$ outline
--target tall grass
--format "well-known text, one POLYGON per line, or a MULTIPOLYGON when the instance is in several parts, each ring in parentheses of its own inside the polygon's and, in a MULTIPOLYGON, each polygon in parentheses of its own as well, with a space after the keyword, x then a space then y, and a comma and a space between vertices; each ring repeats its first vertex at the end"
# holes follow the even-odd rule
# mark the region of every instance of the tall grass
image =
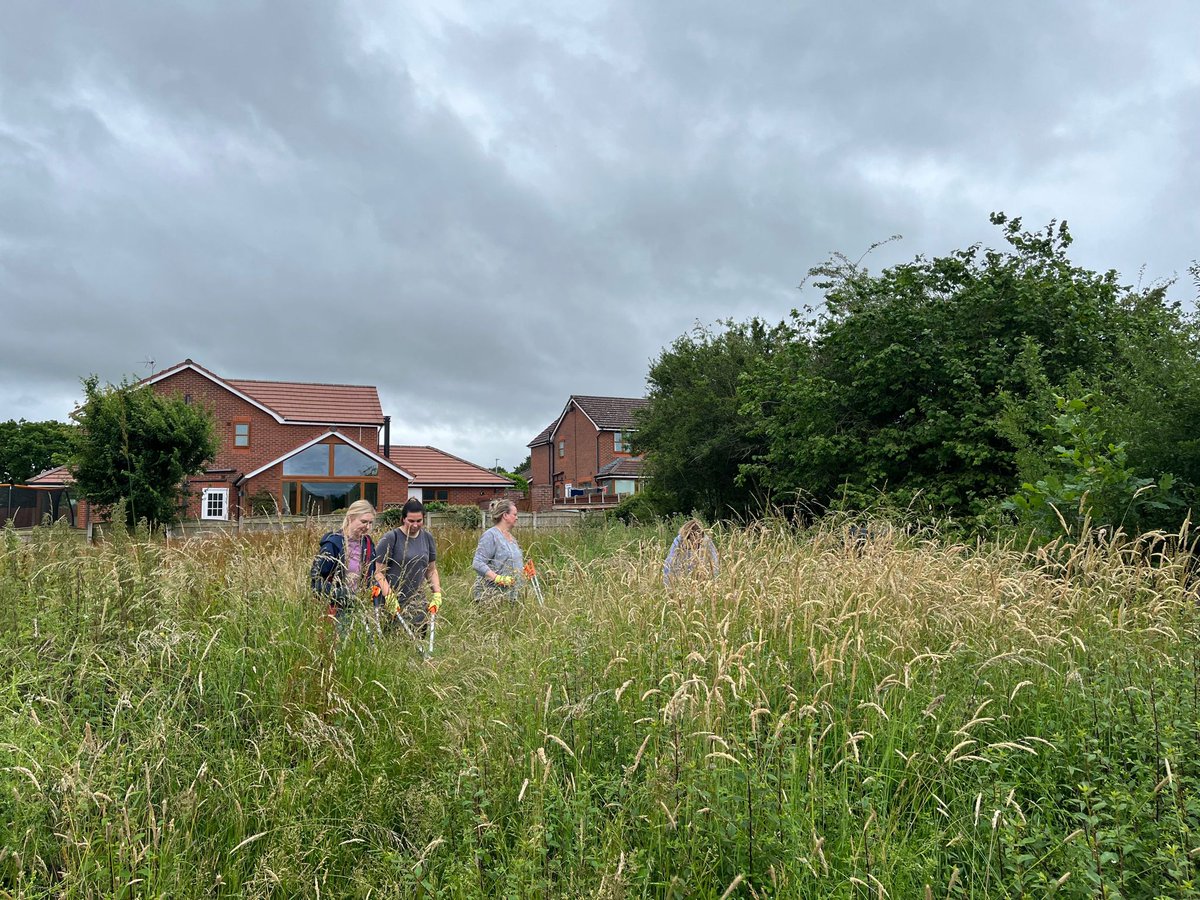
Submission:
POLYGON ((1193 896, 1200 843, 1200 665, 1196 600, 1181 562, 1137 547, 1092 542, 1037 559, 1004 544, 971 546, 875 528, 858 544, 832 524, 799 534, 771 523, 719 534, 720 578, 663 590, 660 565, 671 535, 658 530, 593 529, 523 536, 547 587, 546 604, 478 608, 469 601, 471 532, 438 533, 445 594, 434 661, 424 663, 406 639, 334 641, 304 584, 316 536, 302 532, 163 544, 136 533, 84 550, 46 530, 24 546, 8 535, 0 565, 0 892, 20 897, 149 896, 742 897, 1193 896))

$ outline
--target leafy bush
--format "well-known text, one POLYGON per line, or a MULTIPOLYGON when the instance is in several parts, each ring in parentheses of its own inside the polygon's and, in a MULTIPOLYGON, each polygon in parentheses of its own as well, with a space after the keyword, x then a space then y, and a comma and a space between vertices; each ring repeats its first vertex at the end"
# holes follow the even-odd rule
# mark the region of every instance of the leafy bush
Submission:
MULTIPOLYGON (((376 528, 385 531, 393 529, 399 526, 403 520, 403 511, 402 506, 391 506, 377 513, 376 520, 376 528)), ((430 504, 426 504, 426 509, 429 509, 430 504)))
MULTIPOLYGON (((453 528, 471 529, 478 530, 481 522, 481 514, 479 508, 469 505, 454 505, 441 501, 431 501, 423 504, 426 514, 437 513, 440 524, 453 528)), ((398 527, 403 520, 402 506, 388 507, 376 516, 377 527, 388 530, 398 527)))
POLYGON ((1054 397, 1058 414, 1045 430, 1054 442, 1049 469, 1039 479, 1023 482, 1019 491, 1005 505, 1045 538, 1063 534, 1077 536, 1088 527, 1111 527, 1141 532, 1148 526, 1155 515, 1183 506, 1174 489, 1176 480, 1169 472, 1156 478, 1139 477, 1128 464, 1125 442, 1110 442, 1096 421, 1100 410, 1090 394, 1079 398, 1054 397))
POLYGON ((95 375, 84 380, 85 400, 76 414, 78 426, 72 433, 70 463, 79 494, 94 504, 111 506, 124 498, 128 525, 132 525, 143 518, 154 524, 171 524, 178 521, 184 504, 186 476, 199 474, 218 451, 213 415, 206 407, 187 403, 182 396, 166 397, 128 382, 101 387, 95 375))
POLYGON ((269 490, 263 488, 248 498, 250 509, 250 515, 257 516, 272 515, 276 515, 280 512, 277 500, 269 490))
POLYGON ((616 519, 626 524, 643 523, 650 523, 659 518, 659 511, 651 495, 646 490, 632 494, 624 499, 615 507, 607 512, 607 516, 611 519, 616 519))
MULTIPOLYGON (((443 522, 451 527, 467 529, 479 529, 484 518, 485 518, 478 507, 469 505, 456 505, 446 504, 443 509, 438 510, 439 516, 443 522)), ((425 506, 429 510, 429 505, 425 506)))

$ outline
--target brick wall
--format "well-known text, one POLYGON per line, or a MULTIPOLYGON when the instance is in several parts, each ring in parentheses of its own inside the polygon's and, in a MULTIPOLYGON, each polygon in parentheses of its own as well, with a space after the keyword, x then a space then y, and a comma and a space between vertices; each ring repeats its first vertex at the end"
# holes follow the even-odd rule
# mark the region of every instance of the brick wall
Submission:
POLYGON ((552 476, 553 472, 552 461, 552 448, 546 445, 540 445, 531 448, 530 504, 533 510, 538 511, 551 508, 553 501, 552 476))
POLYGON ((574 488, 595 487, 595 474, 600 468, 618 458, 631 458, 631 453, 619 452, 614 449, 614 431, 598 431, 587 416, 573 405, 564 418, 553 437, 555 471, 562 473, 561 483, 571 483, 574 488), (564 455, 559 457, 559 442, 565 440, 564 455))
POLYGON ((448 497, 443 502, 447 502, 453 505, 461 505, 476 506, 482 508, 488 506, 493 499, 505 495, 508 489, 504 487, 450 487, 436 490, 446 490, 448 497))
POLYGON ((632 453, 614 450, 614 442, 617 431, 602 431, 599 437, 599 463, 594 472, 617 459, 628 459, 633 457, 632 453))

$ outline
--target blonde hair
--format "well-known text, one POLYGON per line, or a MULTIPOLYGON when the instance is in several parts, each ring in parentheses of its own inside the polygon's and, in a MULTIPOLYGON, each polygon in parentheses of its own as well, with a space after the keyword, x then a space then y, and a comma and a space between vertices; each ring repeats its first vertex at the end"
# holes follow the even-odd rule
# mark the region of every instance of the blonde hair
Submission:
POLYGON ((352 519, 361 517, 367 514, 374 514, 375 510, 372 504, 368 501, 360 499, 351 503, 345 512, 341 527, 343 534, 348 527, 352 519))
POLYGON ((699 548, 707 536, 706 528, 696 519, 694 518, 689 520, 680 528, 679 535, 681 546, 688 548, 699 548))
POLYGON ((510 508, 515 510, 515 504, 511 499, 503 498, 498 498, 491 501, 488 510, 489 516, 494 525, 500 522, 503 516, 509 512, 510 508))

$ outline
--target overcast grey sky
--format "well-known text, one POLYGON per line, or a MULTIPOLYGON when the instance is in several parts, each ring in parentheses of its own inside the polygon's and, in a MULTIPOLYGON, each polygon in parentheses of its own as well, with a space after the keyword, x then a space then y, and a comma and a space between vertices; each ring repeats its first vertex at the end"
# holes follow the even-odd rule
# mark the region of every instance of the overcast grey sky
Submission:
POLYGON ((1128 284, 1182 276, 1173 293, 1186 302, 1196 294, 1185 273, 1200 248, 1200 2, 840 2, 454 2, 0 0, 0 420, 64 418, 80 397, 79 377, 91 373, 114 382, 190 358, 226 377, 377 384, 397 442, 435 445, 483 464, 514 464, 571 393, 642 396, 649 361, 695 323, 758 315, 775 322, 820 295, 795 287, 835 249, 853 256, 895 232, 905 237, 873 256, 872 268, 998 238, 987 213, 1001 209, 1033 226, 1068 219, 1076 263, 1120 271, 1128 284))

